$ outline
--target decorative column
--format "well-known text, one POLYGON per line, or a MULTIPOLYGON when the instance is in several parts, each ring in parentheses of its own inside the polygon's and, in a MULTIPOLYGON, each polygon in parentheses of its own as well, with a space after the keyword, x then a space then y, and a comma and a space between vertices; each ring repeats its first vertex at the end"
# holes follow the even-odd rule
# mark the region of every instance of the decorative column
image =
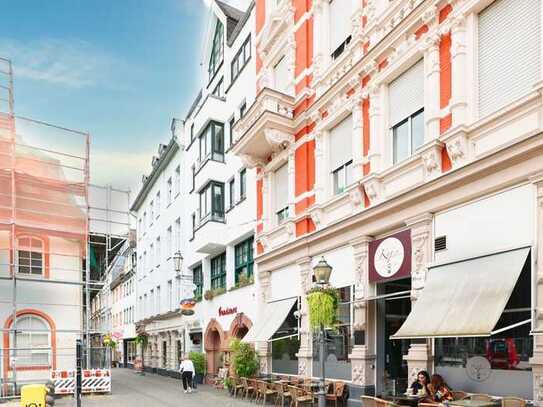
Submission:
POLYGON ((440 54, 439 52, 440 38, 439 34, 429 35, 425 37, 422 46, 424 53, 424 116, 426 124, 425 141, 430 141, 439 138, 440 134, 440 68, 440 54))
POLYGON ((354 257, 356 267, 354 301, 354 313, 353 330, 357 333, 355 337, 360 338, 360 343, 355 342, 352 352, 349 356, 352 366, 352 380, 354 384, 362 387, 363 394, 372 394, 375 387, 374 376, 374 369, 376 356, 373 344, 368 341, 368 324, 367 301, 369 279, 368 274, 368 245, 371 240, 368 236, 364 236, 350 243, 353 247, 354 257))
POLYGON ((295 147, 292 145, 288 154, 287 170, 288 174, 288 201, 287 199, 288 205, 289 217, 295 216, 295 185, 296 181, 295 174, 295 147))
POLYGON ((466 80, 467 76, 467 57, 466 34, 466 18, 462 14, 454 18, 451 25, 451 59, 452 77, 451 75, 452 86, 451 109, 453 126, 462 125, 466 123, 467 117, 466 111, 467 107, 467 102, 466 98, 468 81, 466 80))
POLYGON ((271 177, 270 173, 267 172, 263 174, 262 181, 263 182, 262 187, 263 216, 263 228, 264 232, 271 230, 273 226, 272 220, 273 218, 272 214, 271 193, 271 177))
MULTIPOLYGON (((271 345, 266 341, 261 342, 255 342, 255 349, 259 357, 260 363, 260 374, 266 374, 271 373, 272 369, 272 362, 271 345)), ((259 279, 259 286, 260 292, 259 299, 261 304, 265 305, 270 297, 271 283, 271 273, 267 271, 259 271, 258 275, 259 279)))
POLYGON ((325 147, 324 132, 321 130, 315 130, 315 175, 315 186, 314 184, 316 204, 320 204, 326 201, 326 187, 324 183, 329 179, 326 175, 327 167, 326 163, 328 162, 325 153, 325 147))
POLYGON ((373 84, 368 87, 369 101, 370 146, 368 156, 372 173, 379 173, 381 170, 382 159, 381 154, 381 147, 384 142, 384 139, 382 133, 382 107, 381 105, 382 101, 380 88, 377 84, 373 84))
MULTIPOLYGON (((412 265, 411 276, 412 281, 411 294, 412 304, 416 301, 425 285, 427 269, 427 264, 431 261, 432 251, 432 223, 433 217, 431 213, 426 213, 419 216, 409 219, 405 222, 407 226, 411 228, 412 265)), ((424 370, 431 372, 433 367, 433 360, 431 352, 431 345, 430 340, 424 340, 418 341, 413 341, 410 346, 408 354, 403 357, 407 362, 409 375, 408 384, 411 384, 416 378, 419 371, 424 370)))
POLYGON ((531 179, 535 188, 536 194, 536 242, 537 252, 532 254, 536 259, 535 282, 536 286, 533 291, 535 294, 533 301, 535 305, 535 315, 533 325, 534 336, 533 355, 530 361, 533 377, 533 400, 538 404, 543 404, 543 334, 543 295, 543 173, 541 173, 531 179))
POLYGON ((309 322, 308 304, 306 296, 307 292, 311 289, 312 283, 311 257, 304 257, 297 261, 299 268, 301 280, 301 290, 302 292, 300 308, 300 348, 297 354, 298 362, 298 374, 307 377, 312 377, 313 347, 313 340, 309 322))
POLYGON ((361 92, 357 92, 353 97, 352 111, 353 133, 352 143, 353 163, 353 182, 359 181, 363 176, 363 125, 362 102, 362 96, 361 92))

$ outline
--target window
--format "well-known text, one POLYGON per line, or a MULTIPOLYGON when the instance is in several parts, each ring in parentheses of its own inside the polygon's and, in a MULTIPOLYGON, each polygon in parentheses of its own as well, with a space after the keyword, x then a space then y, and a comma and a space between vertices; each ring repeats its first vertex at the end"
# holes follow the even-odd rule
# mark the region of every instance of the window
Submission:
POLYGON ((10 336, 12 344, 16 343, 16 357, 16 366, 50 366, 50 352, 51 348, 50 335, 50 328, 47 322, 41 318, 33 315, 25 315, 17 317, 16 322, 16 342, 12 341, 15 339, 13 332, 10 336))
POLYGON ((191 191, 189 192, 193 192, 195 188, 196 170, 196 168, 194 164, 191 167, 192 174, 192 178, 191 191))
POLYGON ((44 244, 42 240, 34 237, 19 237, 17 241, 18 245, 18 272, 21 273, 33 275, 42 275, 44 272, 44 244))
POLYGON ((400 123, 393 127, 393 162, 397 163, 411 156, 424 142, 424 113, 422 109, 400 123))
POLYGON ((172 179, 170 176, 167 181, 167 203, 168 207, 171 203, 172 201, 172 179))
POLYGON ((240 172, 240 201, 245 199, 246 197, 246 169, 242 169, 240 172))
POLYGON ((541 64, 541 0, 519 0, 513 1, 497 0, 479 13, 478 41, 478 104, 479 116, 483 117, 499 109, 528 92, 534 90, 534 84, 540 80, 541 64))
POLYGON ((211 182, 200 192, 200 206, 199 210, 200 222, 208 220, 220 221, 224 221, 224 187, 223 183, 211 182))
POLYGON ((235 204, 235 179, 233 178, 228 182, 229 188, 229 208, 233 208, 235 204))
POLYGON ((176 196, 180 193, 181 187, 181 177, 180 166, 177 166, 175 170, 175 196, 176 196))
POLYGON ((155 198, 156 208, 156 217, 157 219, 160 215, 160 209, 161 211, 160 202, 160 191, 158 191, 155 198))
POLYGON ((330 167, 332 174, 333 189, 334 194, 342 193, 345 189, 352 181, 351 171, 352 163, 352 150, 353 126, 352 115, 349 115, 340 123, 330 130, 330 167))
POLYGON ((411 156, 424 142, 424 67, 422 59, 389 84, 389 121, 392 131, 393 143, 393 163, 397 163, 411 156))
POLYGON ((251 56, 251 37, 249 36, 245 41, 238 52, 233 59, 231 66, 231 82, 233 83, 237 78, 245 66, 248 62, 251 56))
POLYGON ((160 294, 160 286, 157 286, 156 291, 156 314, 160 314, 161 309, 160 294))
POLYGON ((170 311, 174 309, 173 300, 173 287, 172 280, 169 280, 168 283, 168 310, 170 311))
POLYGON ((172 228, 171 226, 167 228, 166 247, 166 254, 169 258, 173 254, 172 249, 172 228))
POLYGON ((156 240, 156 247, 155 245, 156 251, 156 263, 157 267, 160 265, 161 261, 161 248, 160 246, 161 242, 160 237, 157 237, 156 240))
POLYGON ((233 128, 235 124, 235 118, 236 117, 232 116, 229 121, 228 128, 229 126, 229 146, 233 146, 232 145, 234 141, 233 128))
POLYGON ((180 251, 181 249, 181 222, 180 218, 177 218, 175 222, 175 245, 174 250, 176 251, 180 251))
POLYGON ((208 158, 216 161, 224 162, 224 126, 220 123, 211 121, 206 127, 199 137, 199 162, 201 166, 208 158))
POLYGON ((192 236, 194 239, 194 233, 196 229, 196 213, 194 213, 191 215, 192 225, 192 236))
POLYGON ((227 254, 223 253, 211 259, 211 289, 226 288, 226 255, 227 254))
POLYGON ((223 78, 222 77, 213 90, 212 95, 218 98, 224 98, 223 82, 223 78))
POLYGON ((149 210, 150 214, 149 212, 150 219, 149 220, 151 225, 153 224, 154 214, 154 203, 152 200, 150 203, 149 210))
POLYGON ((287 93, 289 85, 292 79, 290 70, 289 69, 286 57, 282 57, 280 61, 274 66, 274 77, 275 89, 283 93, 287 93))
POLYGON ((244 101, 241 105, 239 109, 239 119, 243 118, 245 114, 246 110, 246 102, 244 101))
POLYGON ((223 60, 223 52, 224 48, 223 39, 223 23, 217 20, 211 53, 210 58, 208 70, 209 76, 210 81, 218 70, 223 60))
POLYGON ((191 123, 190 130, 191 143, 193 141, 195 136, 194 131, 194 123, 191 123))
POLYGON ((253 275, 253 244, 254 238, 252 237, 235 246, 235 282, 238 283, 240 276, 244 275, 247 279, 253 275))
POLYGON ((153 289, 150 291, 149 302, 150 315, 154 315, 156 314, 155 309, 155 302, 154 291, 153 289))
POLYGON ((153 257, 157 254, 156 253, 154 250, 154 244, 152 243, 150 244, 150 248, 149 255, 150 259, 149 259, 151 264, 150 265, 150 271, 152 271, 154 263, 155 265, 156 263, 156 259, 153 257))
POLYGON ((145 228, 147 227, 147 214, 148 213, 144 212, 143 217, 143 222, 144 230, 145 232, 145 228))
POLYGON ((275 186, 274 193, 275 211, 277 218, 277 223, 280 224, 289 216, 288 205, 288 165, 284 163, 281 167, 274 172, 274 182, 275 186))
POLYGON ((203 298, 202 297, 203 289, 203 279, 202 266, 200 265, 193 269, 193 282, 196 286, 196 288, 194 292, 194 298, 199 299, 203 298))
POLYGON ((335 59, 342 54, 346 46, 350 42, 351 36, 351 7, 346 7, 343 0, 332 0, 330 3, 330 14, 329 12, 330 22, 329 26, 330 30, 329 36, 330 42, 330 54, 334 60, 335 59))

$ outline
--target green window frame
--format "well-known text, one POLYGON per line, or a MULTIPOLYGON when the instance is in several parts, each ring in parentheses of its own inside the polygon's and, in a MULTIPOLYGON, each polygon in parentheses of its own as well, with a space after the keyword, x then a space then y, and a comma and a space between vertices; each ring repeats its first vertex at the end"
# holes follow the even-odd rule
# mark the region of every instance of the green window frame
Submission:
POLYGON ((217 23, 213 40, 213 44, 208 67, 209 79, 211 80, 218 70, 223 60, 224 43, 223 38, 224 34, 224 29, 223 25, 221 21, 217 21, 217 23))
POLYGON ((211 288, 212 290, 220 288, 226 288, 226 253, 223 253, 211 259, 211 288))
POLYGON ((254 241, 254 237, 250 237, 250 238, 240 243, 235 246, 235 282, 238 283, 240 275, 245 274, 248 279, 253 275, 254 261, 254 252, 253 247, 254 241))
POLYGON ((197 266, 193 269, 193 284, 195 284, 196 288, 194 292, 194 297, 198 299, 202 297, 203 291, 203 277, 202 266, 201 265, 197 266))

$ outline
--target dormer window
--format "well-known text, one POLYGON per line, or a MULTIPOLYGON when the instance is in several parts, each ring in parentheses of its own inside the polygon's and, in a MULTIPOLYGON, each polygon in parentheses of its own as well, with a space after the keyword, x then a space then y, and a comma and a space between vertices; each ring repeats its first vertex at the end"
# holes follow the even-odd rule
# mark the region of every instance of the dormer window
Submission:
POLYGON ((210 58, 208 71, 210 81, 218 70, 223 60, 223 55, 224 47, 223 34, 224 30, 222 22, 217 21, 210 58))

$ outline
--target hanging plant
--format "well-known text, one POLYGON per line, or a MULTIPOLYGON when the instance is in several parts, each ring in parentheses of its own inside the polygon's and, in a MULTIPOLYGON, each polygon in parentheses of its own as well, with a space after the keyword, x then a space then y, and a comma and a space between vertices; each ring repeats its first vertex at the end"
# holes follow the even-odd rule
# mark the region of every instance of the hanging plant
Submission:
POLYGON ((314 331, 318 330, 322 324, 326 328, 333 328, 337 320, 337 314, 339 299, 337 291, 331 288, 315 288, 310 291, 307 296, 307 299, 309 307, 309 318, 310 328, 314 331))
POLYGON ((115 349, 117 345, 117 342, 113 339, 111 335, 106 335, 103 340, 103 345, 112 349, 115 349))
POLYGON ((141 345, 144 347, 146 347, 148 339, 148 336, 145 334, 141 334, 135 337, 134 341, 136 345, 141 345))

